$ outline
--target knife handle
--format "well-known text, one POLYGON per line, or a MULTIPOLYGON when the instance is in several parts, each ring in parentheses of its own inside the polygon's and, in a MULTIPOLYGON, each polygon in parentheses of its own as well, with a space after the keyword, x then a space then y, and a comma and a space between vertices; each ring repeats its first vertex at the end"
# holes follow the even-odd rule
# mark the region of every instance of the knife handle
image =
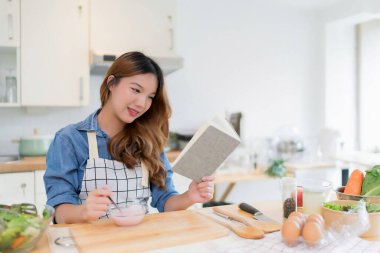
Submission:
POLYGON ((252 225, 247 218, 244 217, 239 215, 240 214, 235 214, 234 212, 227 210, 220 206, 215 206, 212 208, 214 212, 224 215, 232 219, 240 222, 248 226, 250 226, 252 225))
POLYGON ((258 215, 262 214, 261 211, 260 211, 254 207, 246 203, 240 203, 239 206, 240 209, 247 212, 252 214, 254 215, 258 215))

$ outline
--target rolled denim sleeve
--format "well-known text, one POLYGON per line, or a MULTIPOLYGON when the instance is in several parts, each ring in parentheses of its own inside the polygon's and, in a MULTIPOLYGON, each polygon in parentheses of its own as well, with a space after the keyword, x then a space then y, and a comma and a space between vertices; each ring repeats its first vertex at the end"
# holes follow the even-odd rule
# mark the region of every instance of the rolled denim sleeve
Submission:
POLYGON ((166 181, 166 190, 161 190, 158 186, 154 185, 152 185, 152 199, 151 206, 158 209, 159 212, 163 212, 166 203, 169 198, 174 195, 178 195, 179 193, 177 192, 173 183, 172 177, 173 173, 171 167, 171 166, 167 158, 165 153, 164 152, 161 154, 161 158, 164 163, 167 172, 166 181))
POLYGON ((80 185, 78 173, 79 173, 79 164, 76 157, 73 143, 66 137, 62 133, 58 132, 55 137, 50 147, 46 156, 46 162, 47 168, 44 176, 44 180, 47 197, 47 204, 54 207, 63 203, 80 204, 78 192, 80 185))

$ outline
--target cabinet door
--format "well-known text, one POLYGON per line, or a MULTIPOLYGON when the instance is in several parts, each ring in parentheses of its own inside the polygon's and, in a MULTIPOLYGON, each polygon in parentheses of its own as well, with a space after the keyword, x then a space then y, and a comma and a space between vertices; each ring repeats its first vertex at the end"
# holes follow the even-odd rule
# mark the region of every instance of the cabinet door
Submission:
POLYGON ((0 174, 0 203, 8 204, 21 203, 35 203, 34 194, 34 172, 24 172, 22 173, 10 173, 0 174))
POLYGON ((88 104, 89 60, 89 24, 88 1, 84 0, 33 0, 33 1, 21 1, 21 104, 24 106, 79 106, 88 104))
POLYGON ((175 17, 175 0, 166 0, 164 1, 150 0, 92 0, 91 5, 91 21, 90 25, 91 33, 91 48, 94 52, 101 53, 122 53, 137 50, 152 56, 166 56, 173 53, 173 28, 172 24, 175 17))
POLYGON ((35 203, 37 207, 37 210, 43 210, 43 209, 46 204, 47 198, 43 178, 45 171, 46 170, 38 170, 40 171, 35 171, 35 203))
POLYGON ((0 46, 11 47, 20 47, 20 0, 0 0, 0 46))

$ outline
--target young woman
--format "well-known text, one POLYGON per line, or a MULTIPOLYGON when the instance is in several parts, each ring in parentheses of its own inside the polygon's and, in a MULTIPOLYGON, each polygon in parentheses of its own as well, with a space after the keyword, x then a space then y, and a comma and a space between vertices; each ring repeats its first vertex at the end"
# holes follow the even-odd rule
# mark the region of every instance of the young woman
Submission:
POLYGON ((56 207, 55 221, 59 223, 77 223, 95 220, 106 215, 110 201, 108 197, 112 197, 118 204, 129 202, 137 198, 146 201, 152 196, 151 205, 161 212, 185 209, 195 203, 202 203, 208 201, 212 198, 214 190, 213 176, 205 176, 201 183, 192 182, 185 193, 180 194, 175 190, 172 180, 172 173, 170 165, 163 150, 168 138, 168 121, 171 111, 165 89, 162 71, 154 61, 143 54, 138 52, 131 52, 118 57, 109 69, 100 89, 101 108, 81 122, 70 125, 58 131, 46 157, 47 168, 44 178, 48 200, 47 204, 56 207))

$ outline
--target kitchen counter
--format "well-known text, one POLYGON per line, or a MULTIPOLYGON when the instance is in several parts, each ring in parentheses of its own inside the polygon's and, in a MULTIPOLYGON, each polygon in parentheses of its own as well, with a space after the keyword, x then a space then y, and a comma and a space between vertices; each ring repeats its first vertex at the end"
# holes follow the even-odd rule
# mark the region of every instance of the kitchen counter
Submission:
MULTIPOLYGON (((46 168, 46 159, 45 155, 40 157, 25 157, 24 159, 20 160, 1 163, 0 164, 0 173, 26 172, 29 171, 41 170, 45 170, 46 168)), ((176 159, 180 152, 181 151, 171 151, 166 153, 169 161, 172 162, 176 159)))
POLYGON ((0 163, 0 173, 4 173, 23 172, 39 170, 45 170, 46 168, 46 160, 44 156, 40 156, 42 157, 25 157, 24 159, 16 161, 12 161, 3 163, 0 163))
MULTIPOLYGON (((150 250, 161 252, 210 252, 210 250, 205 250, 205 248, 209 249, 213 246, 218 245, 223 248, 228 246, 222 244, 230 241, 244 243, 258 243, 262 240, 257 240, 241 239, 218 224, 214 223, 205 217, 201 217, 207 220, 201 219, 191 220, 195 217, 193 213, 211 213, 211 208, 188 210, 147 215, 142 223, 134 227, 125 228, 114 226, 108 221, 101 221, 91 224, 55 225, 51 227, 69 227, 76 240, 81 252, 131 252, 150 250), (144 222, 156 222, 155 231, 146 231, 146 234, 132 231, 131 230, 144 226, 144 222), (124 232, 133 234, 132 239, 129 241, 114 239, 121 236, 124 232), (207 236, 205 236, 206 231, 197 230, 202 226, 208 229, 207 236), (113 244, 105 251, 104 247, 103 243, 113 244), (193 216, 186 216, 191 213, 193 216), (145 243, 140 243, 142 239, 145 243), (205 222, 208 224, 199 224, 205 222), (175 241, 171 240, 176 237, 175 241), (156 239, 160 236, 160 240, 156 239)), ((277 221, 281 221, 281 201, 276 200, 274 201, 259 201, 252 204, 266 215, 277 221)), ((35 249, 30 253, 51 253, 46 233, 35 249)), ((241 215, 248 217, 253 216, 238 209, 237 205, 233 205, 231 210, 235 210, 241 215)), ((267 238, 267 242, 272 237, 279 237, 278 232, 275 235, 269 234, 263 239, 267 238)), ((380 241, 380 238, 371 238, 375 241, 380 241)), ((285 246, 279 242, 281 247, 285 246)), ((227 252, 225 248, 223 252, 227 252)))

